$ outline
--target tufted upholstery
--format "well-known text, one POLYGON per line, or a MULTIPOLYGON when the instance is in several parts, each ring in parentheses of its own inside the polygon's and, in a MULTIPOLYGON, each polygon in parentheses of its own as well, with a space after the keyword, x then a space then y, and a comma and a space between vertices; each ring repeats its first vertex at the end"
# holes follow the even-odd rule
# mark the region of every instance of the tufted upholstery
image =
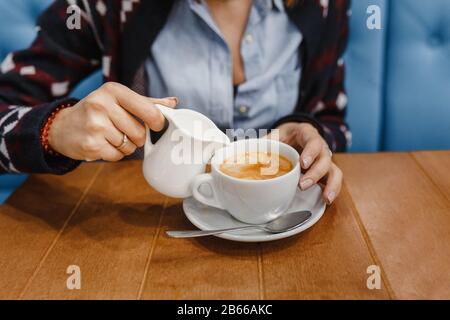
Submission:
POLYGON ((450 149, 450 2, 446 0, 353 0, 349 49, 346 58, 348 70, 347 77, 347 86, 349 97, 348 119, 353 133, 353 151, 440 149, 450 149), (382 20, 383 30, 370 30, 366 27, 367 7, 372 4, 378 4, 382 9, 382 20))
POLYGON ((353 134, 353 139, 352 150, 363 151, 376 151, 380 148, 381 142, 381 126, 383 119, 382 109, 383 101, 384 55, 386 49, 385 44, 386 30, 375 31, 369 30, 366 26, 366 22, 367 16, 366 11, 369 5, 378 5, 382 10, 382 17, 386 16, 387 3, 386 0, 353 0, 352 9, 352 15, 350 21, 350 35, 349 44, 345 58, 346 62, 346 84, 349 100, 349 106, 347 118, 353 134))
POLYGON ((33 1, 23 0, 17 0, 13 1, 4 1, 0 2, 0 19, 1 23, 0 34, 0 58, 2 59, 11 51, 20 48, 24 48, 30 44, 34 36, 34 29, 36 16, 52 2, 51 0, 37 0, 33 1))
POLYGON ((450 0, 396 0, 390 2, 390 20, 389 35, 387 39, 387 61, 386 76, 384 126, 384 139, 382 147, 388 150, 431 149, 450 148, 450 0))
MULTIPOLYGON (((346 55, 347 67, 347 86, 349 98, 348 120, 353 132, 353 151, 401 150, 450 148, 450 2, 446 0, 353 0, 349 49, 346 55), (366 26, 367 6, 379 5, 382 11, 383 30, 368 30, 366 26)), ((0 1, 0 61, 11 51, 27 47, 33 39, 35 22, 37 15, 50 4, 53 0, 21 0, 7 1, 0 1)), ((0 177, 0 203, 24 180, 24 176, 16 177, 7 175, 0 177)), ((101 82, 101 75, 97 73, 78 86, 72 95, 76 97, 82 97, 101 82)))

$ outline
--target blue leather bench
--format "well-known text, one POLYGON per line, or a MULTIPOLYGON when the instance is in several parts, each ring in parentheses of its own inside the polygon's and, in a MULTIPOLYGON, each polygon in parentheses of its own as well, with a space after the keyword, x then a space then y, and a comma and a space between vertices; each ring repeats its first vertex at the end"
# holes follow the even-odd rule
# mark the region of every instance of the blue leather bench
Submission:
MULTIPOLYGON (((450 149, 450 1, 446 0, 425 1, 421 0, 353 0, 350 30, 350 44, 346 55, 347 69, 347 87, 349 98, 348 120, 353 132, 352 152, 371 152, 387 150, 450 149), (379 5, 382 16, 382 30, 370 30, 366 27, 367 9, 369 5, 379 5)), ((36 17, 53 1, 49 0, 16 0, 0 2, 0 61, 11 51, 27 47, 33 39, 36 17)), ((24 176, 5 175, 0 177, 0 203, 24 180, 24 176)), ((80 98, 101 83, 101 75, 97 73, 78 86, 73 95, 80 98)))
POLYGON ((346 55, 347 69, 347 85, 349 98, 348 121, 353 131, 353 145, 350 151, 400 151, 430 149, 450 149, 450 1, 446 0, 423 1, 419 0, 353 0, 349 47, 346 55), (366 27, 367 9, 369 5, 379 5, 382 13, 382 30, 370 30, 366 27))

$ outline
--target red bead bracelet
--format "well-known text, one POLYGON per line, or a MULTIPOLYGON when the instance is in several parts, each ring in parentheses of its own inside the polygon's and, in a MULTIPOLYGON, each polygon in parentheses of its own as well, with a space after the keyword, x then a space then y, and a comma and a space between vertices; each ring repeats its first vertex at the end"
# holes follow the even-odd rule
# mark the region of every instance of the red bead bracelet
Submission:
POLYGON ((56 108, 49 116, 45 124, 41 129, 40 134, 40 138, 41 146, 43 147, 44 151, 45 152, 53 156, 59 156, 59 153, 53 150, 49 144, 48 141, 48 137, 51 126, 58 112, 64 109, 73 106, 69 104, 66 105, 61 105, 56 108))

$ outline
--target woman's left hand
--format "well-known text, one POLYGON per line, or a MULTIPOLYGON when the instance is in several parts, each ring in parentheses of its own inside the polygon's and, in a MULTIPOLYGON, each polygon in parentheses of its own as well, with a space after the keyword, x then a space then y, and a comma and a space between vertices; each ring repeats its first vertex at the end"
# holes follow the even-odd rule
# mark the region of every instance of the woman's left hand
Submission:
MULTIPOLYGON (((292 146, 298 150, 301 154, 300 163, 302 168, 305 172, 301 178, 299 183, 301 190, 306 190, 315 184, 321 182, 325 185, 323 192, 323 197, 329 205, 335 200, 341 189, 343 178, 343 172, 332 162, 332 154, 327 144, 315 127, 308 123, 285 123, 277 128, 279 140, 292 146)), ((268 137, 272 139, 278 138, 273 131, 268 137)))

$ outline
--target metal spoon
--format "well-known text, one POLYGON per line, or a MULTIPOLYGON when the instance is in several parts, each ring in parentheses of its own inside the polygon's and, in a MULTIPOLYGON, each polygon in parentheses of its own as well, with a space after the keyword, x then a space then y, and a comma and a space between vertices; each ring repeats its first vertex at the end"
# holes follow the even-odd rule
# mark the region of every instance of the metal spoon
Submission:
POLYGON ((299 211, 301 212, 296 212, 285 214, 278 218, 266 224, 256 225, 250 225, 239 227, 218 230, 192 231, 166 231, 167 235, 174 238, 184 238, 199 237, 215 235, 227 232, 237 231, 251 229, 257 229, 265 231, 271 233, 281 233, 289 231, 294 229, 304 224, 311 218, 312 214, 310 211, 299 211))

